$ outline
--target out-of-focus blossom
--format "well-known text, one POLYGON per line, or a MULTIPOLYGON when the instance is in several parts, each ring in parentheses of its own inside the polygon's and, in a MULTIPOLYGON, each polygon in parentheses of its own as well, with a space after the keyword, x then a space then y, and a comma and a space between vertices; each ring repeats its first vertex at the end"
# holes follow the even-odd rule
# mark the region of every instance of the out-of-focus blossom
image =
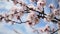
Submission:
POLYGON ((39 0, 37 3, 37 5, 41 5, 39 6, 44 7, 46 5, 46 1, 44 0, 39 0))
POLYGON ((39 0, 37 3, 37 9, 40 9, 38 10, 43 11, 43 9, 46 4, 47 3, 43 0, 39 0))
POLYGON ((44 31, 46 34, 50 34, 49 30, 50 32, 50 26, 46 25, 44 29, 44 31))
POLYGON ((53 4, 51 4, 48 6, 52 9, 54 9, 55 8, 53 4))
POLYGON ((50 22, 53 18, 53 15, 51 14, 45 16, 47 17, 43 20, 50 22))
POLYGON ((34 10, 37 8, 32 4, 29 4, 28 7, 34 10))
POLYGON ((58 9, 54 9, 53 13, 56 18, 59 19, 60 19, 60 10, 58 9))
POLYGON ((59 15, 59 10, 58 9, 54 9, 53 13, 55 14, 53 15, 59 15))
POLYGON ((32 11, 32 12, 28 14, 27 19, 27 21, 29 21, 34 25, 38 23, 39 22, 39 18, 38 18, 36 13, 32 11))

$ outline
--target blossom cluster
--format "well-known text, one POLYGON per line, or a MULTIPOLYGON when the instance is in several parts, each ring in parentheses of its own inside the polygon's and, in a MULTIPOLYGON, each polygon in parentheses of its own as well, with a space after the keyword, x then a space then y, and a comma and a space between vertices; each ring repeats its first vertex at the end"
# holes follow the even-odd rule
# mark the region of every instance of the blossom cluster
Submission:
MULTIPOLYGON (((26 2, 24 2, 24 0, 11 0, 13 4, 12 8, 10 9, 8 14, 5 13, 5 14, 0 14, 0 22, 5 21, 6 23, 11 23, 12 25, 18 23, 18 24, 26 23, 27 26, 32 28, 32 29, 36 29, 33 26, 35 26, 36 24, 39 24, 40 20, 43 19, 43 21, 47 22, 47 25, 42 29, 39 28, 37 30, 33 30, 34 33, 36 31, 38 32, 39 31, 39 34, 41 33, 42 34, 46 33, 46 34, 54 34, 56 32, 56 29, 54 28, 55 26, 53 26, 53 28, 50 27, 50 25, 48 25, 48 24, 51 24, 51 25, 57 25, 57 23, 59 28, 58 29, 60 29, 60 8, 59 8, 60 7, 60 2, 58 2, 58 5, 59 7, 57 8, 54 6, 54 4, 53 4, 52 3, 47 6, 50 9, 50 12, 48 11, 50 13, 45 12, 45 9, 47 9, 45 8, 47 3, 46 2, 48 2, 46 0, 29 0, 31 3, 27 5, 26 2), (22 16, 24 16, 25 13, 27 13, 28 14, 26 18, 26 21, 24 22, 21 19, 22 16), (33 5, 34 2, 36 4, 36 6, 33 5), (18 5, 20 5, 18 6, 18 5), (40 31, 39 30, 40 30, 40 31)), ((9 2, 9 1, 8 1, 9 2)))

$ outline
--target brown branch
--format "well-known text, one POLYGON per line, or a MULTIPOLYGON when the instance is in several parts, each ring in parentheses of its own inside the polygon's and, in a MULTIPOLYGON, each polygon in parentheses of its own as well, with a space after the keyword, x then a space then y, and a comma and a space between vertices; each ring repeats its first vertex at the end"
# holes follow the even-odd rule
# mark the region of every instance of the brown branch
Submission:
POLYGON ((60 29, 57 29, 57 30, 51 33, 52 34, 53 34, 59 31, 60 29))
POLYGON ((19 32, 15 29, 13 29, 14 32, 18 34, 23 34, 19 32))

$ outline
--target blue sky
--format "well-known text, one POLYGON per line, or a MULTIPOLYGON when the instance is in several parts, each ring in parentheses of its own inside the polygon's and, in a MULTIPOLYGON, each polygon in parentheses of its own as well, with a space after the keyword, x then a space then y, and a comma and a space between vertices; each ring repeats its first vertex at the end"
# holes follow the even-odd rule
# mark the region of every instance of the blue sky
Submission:
MULTIPOLYGON (((27 31, 29 28, 24 24, 17 24, 13 25, 5 23, 6 22, 1 22, 0 25, 0 34, 6 34, 4 33, 9 34, 17 34, 12 30, 15 29, 19 32, 23 32, 21 33, 26 34, 30 32, 27 32, 27 31), (28 29, 26 29, 27 27, 28 29)), ((4 2, 0 2, 0 15, 2 12, 2 14, 7 12, 7 10, 8 12, 11 7, 11 4, 9 3, 4 2)), ((42 18, 39 23, 40 24, 35 25, 35 28, 38 28, 45 27, 45 26, 47 23, 46 24, 42 18)), ((53 0, 47 0, 47 5, 46 3, 47 6, 51 3, 53 3, 57 9, 58 3, 56 0, 51 1, 53 0)), ((48 7, 45 7, 44 11, 45 9, 45 13, 50 13, 50 8, 48 7)), ((22 21, 25 21, 26 19, 27 14, 26 14, 22 17, 22 21)), ((29 0, 25 0, 26 4, 30 4, 29 0)), ((34 4, 35 6, 37 5, 35 4, 34 4)), ((30 29, 31 29, 31 28, 30 27, 30 29)), ((32 33, 30 33, 30 34, 31 34, 32 33)))

